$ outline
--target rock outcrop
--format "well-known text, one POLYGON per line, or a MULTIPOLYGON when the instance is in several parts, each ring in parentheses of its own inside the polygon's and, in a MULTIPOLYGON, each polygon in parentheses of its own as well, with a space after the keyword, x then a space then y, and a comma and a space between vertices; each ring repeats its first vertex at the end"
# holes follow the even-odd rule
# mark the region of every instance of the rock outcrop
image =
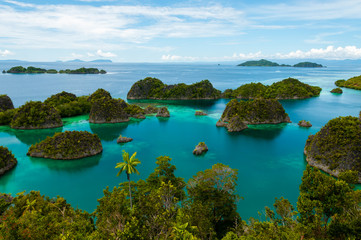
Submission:
POLYGON ((330 91, 332 93, 342 94, 343 92, 341 88, 335 88, 330 91))
POLYGON ((229 122, 226 127, 227 127, 228 132, 239 132, 243 130, 248 128, 247 124, 244 123, 238 115, 234 115, 229 122))
POLYGON ((302 127, 312 127, 312 124, 308 121, 302 120, 298 122, 298 125, 302 127))
POLYGON ((14 109, 14 106, 12 101, 9 96, 5 95, 0 95, 0 112, 2 112, 10 109, 14 109))
POLYGON ((93 102, 91 108, 89 116, 89 122, 92 123, 114 123, 125 122, 129 121, 129 115, 126 111, 127 105, 124 101, 125 100, 117 99, 112 99, 102 98, 93 102))
POLYGON ((63 126, 62 120, 58 110, 51 106, 43 103, 39 101, 30 101, 25 104, 18 109, 14 115, 11 123, 11 127, 15 129, 35 129, 54 128, 63 126))
POLYGON ((150 105, 149 105, 144 109, 146 115, 147 114, 154 114, 158 112, 158 108, 150 105))
POLYGON ((361 120, 355 117, 347 116, 349 117, 341 117, 330 120, 321 130, 314 135, 310 135, 306 143, 304 151, 308 163, 312 166, 319 168, 332 175, 337 177, 342 172, 348 170, 358 171, 359 183, 361 183, 361 120))
POLYGON ((96 134, 92 134, 86 131, 66 131, 61 133, 57 133, 52 137, 48 137, 44 140, 36 144, 31 146, 28 151, 27 155, 34 157, 38 157, 54 159, 62 159, 66 160, 73 159, 77 159, 92 156, 98 154, 102 152, 102 145, 100 139, 96 134))
POLYGON ((170 117, 170 114, 167 108, 168 107, 161 107, 160 109, 159 107, 156 117, 162 117, 166 118, 170 117))
POLYGON ((117 143, 125 143, 133 141, 133 139, 128 137, 123 137, 125 136, 120 135, 117 140, 117 143))
POLYGON ((195 116, 204 116, 208 115, 208 114, 202 111, 196 111, 195 114, 195 116))
POLYGON ((183 83, 172 85, 168 85, 164 84, 160 79, 148 77, 135 83, 134 83, 127 95, 127 99, 156 99, 160 100, 164 99, 173 100, 178 100, 201 99, 217 99, 221 97, 221 91, 217 90, 213 86, 208 80, 204 80, 190 85, 187 85, 183 83))
POLYGON ((0 176, 4 174, 8 171, 15 167, 17 164, 17 160, 11 152, 7 147, 0 146, 0 176))
POLYGON ((199 144, 197 145, 193 151, 193 154, 196 155, 200 155, 208 151, 208 149, 207 145, 203 142, 199 142, 199 144))

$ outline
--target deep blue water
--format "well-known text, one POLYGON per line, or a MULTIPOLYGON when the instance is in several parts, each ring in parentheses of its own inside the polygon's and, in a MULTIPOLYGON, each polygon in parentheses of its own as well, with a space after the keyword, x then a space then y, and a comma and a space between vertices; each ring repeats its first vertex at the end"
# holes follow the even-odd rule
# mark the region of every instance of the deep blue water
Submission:
MULTIPOLYGON (((361 108, 361 91, 345 89, 341 96, 329 92, 334 86, 334 81, 360 75, 361 66, 330 66, 320 69, 272 67, 237 67, 233 65, 201 64, 131 64, 111 63, 107 64, 85 63, 21 63, 21 65, 60 69, 86 67, 98 67, 106 70, 108 74, 98 75, 28 74, 24 75, 8 74, 0 74, 0 94, 8 94, 12 99, 16 107, 30 100, 44 100, 51 95, 65 90, 80 95, 87 95, 99 88, 107 89, 114 97, 124 98, 133 83, 148 76, 157 77, 167 84, 183 82, 192 83, 208 78, 215 87, 221 90, 235 88, 244 83, 257 82, 268 84, 290 77, 297 78, 304 82, 324 88, 319 97, 303 100, 290 100, 281 102, 289 115, 293 123, 289 124, 254 126, 240 133, 232 134, 223 129, 215 126, 228 100, 208 101, 154 101, 150 103, 157 105, 168 105, 171 115, 170 120, 162 120, 150 115, 144 120, 133 120, 127 123, 95 125, 89 124, 87 115, 66 119, 63 128, 47 130, 13 130, 8 127, 0 127, 0 145, 4 145, 11 149, 18 160, 18 167, 0 178, 0 192, 15 193, 25 190, 40 190, 42 194, 53 196, 59 195, 65 197, 72 205, 92 212, 96 207, 98 198, 102 197, 102 190, 107 186, 113 187, 126 180, 125 176, 116 177, 115 164, 121 160, 121 153, 123 149, 131 153, 137 151, 141 164, 138 168, 140 175, 131 176, 133 180, 144 179, 154 170, 157 156, 169 155, 177 168, 176 174, 187 181, 199 171, 209 168, 214 164, 220 162, 238 170, 238 182, 237 193, 245 199, 239 201, 239 212, 243 218, 258 217, 257 211, 263 211, 265 206, 272 206, 275 198, 283 196, 295 204, 297 200, 302 174, 306 165, 303 154, 304 145, 309 134, 314 134, 331 119, 340 116, 357 116, 361 108), (33 158, 25 156, 29 146, 57 132, 67 130, 86 130, 98 134, 101 138, 104 150, 102 154, 94 157, 71 161, 64 161, 33 158), (205 141, 210 150, 203 156, 197 157, 191 153, 199 141, 205 141), (134 141, 123 145, 116 144, 116 139, 120 134, 134 138, 134 141), (310 121, 314 127, 307 129, 298 127, 297 122, 303 119, 310 121), (210 115, 199 117, 194 116, 195 110, 203 110, 210 115)), ((20 64, 1 63, 0 70, 7 69, 20 64)), ((148 102, 139 102, 146 106, 148 102)))

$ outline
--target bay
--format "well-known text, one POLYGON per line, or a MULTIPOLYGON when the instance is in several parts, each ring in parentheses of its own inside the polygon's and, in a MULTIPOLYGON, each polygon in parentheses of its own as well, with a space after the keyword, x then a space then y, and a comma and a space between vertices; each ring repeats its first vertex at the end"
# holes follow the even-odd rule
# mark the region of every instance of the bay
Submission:
POLYGON ((154 116, 149 116, 144 120, 133 120, 128 123, 108 124, 89 124, 87 115, 64 119, 64 127, 50 130, 13 130, 6 126, 0 126, 0 144, 8 147, 15 155, 18 160, 18 167, 0 178, 0 192, 16 194, 23 191, 38 190, 51 197, 59 195, 67 199, 73 206, 92 212, 96 207, 98 198, 102 197, 102 190, 108 186, 111 188, 126 180, 125 176, 116 177, 115 164, 120 161, 122 150, 132 153, 136 151, 141 163, 138 168, 140 175, 132 175, 132 180, 145 179, 154 170, 156 158, 162 155, 170 156, 177 169, 176 174, 188 180, 198 172, 210 168, 214 164, 220 162, 238 170, 237 193, 245 199, 238 202, 238 210, 242 218, 258 217, 258 211, 263 212, 265 206, 272 206, 275 197, 284 197, 296 204, 303 171, 306 165, 303 153, 303 149, 308 136, 315 133, 331 119, 340 116, 357 116, 361 109, 361 91, 344 88, 342 96, 328 92, 335 87, 334 81, 360 75, 361 69, 358 65, 335 65, 321 68, 255 67, 238 67, 232 64, 170 64, 130 63, 30 63, 26 62, 17 64, 1 62, 0 69, 8 69, 16 65, 61 69, 75 69, 81 67, 95 67, 108 71, 106 75, 30 74, 0 74, 0 94, 8 94, 17 107, 30 100, 44 100, 51 95, 64 90, 79 95, 87 95, 102 87, 114 97, 126 98, 127 93, 134 82, 149 76, 158 78, 168 84, 183 82, 189 84, 208 78, 217 89, 235 88, 244 83, 257 82, 269 84, 291 76, 309 84, 324 88, 319 97, 303 100, 294 100, 280 101, 293 122, 288 124, 252 126, 241 133, 232 134, 221 128, 215 126, 228 100, 206 101, 136 101, 143 106, 153 104, 159 106, 167 105, 172 116, 167 120, 159 119, 154 116), (103 142, 103 153, 93 157, 70 161, 64 161, 32 158, 25 155, 30 145, 58 132, 67 130, 85 130, 98 134, 103 142), (191 153, 200 140, 208 145, 209 150, 204 156, 196 157, 191 153), (133 142, 122 145, 116 143, 116 139, 120 134, 134 138, 133 142), (300 128, 296 123, 303 119, 310 121, 314 126, 309 129, 300 128), (204 110, 209 116, 194 116, 195 110, 204 110))

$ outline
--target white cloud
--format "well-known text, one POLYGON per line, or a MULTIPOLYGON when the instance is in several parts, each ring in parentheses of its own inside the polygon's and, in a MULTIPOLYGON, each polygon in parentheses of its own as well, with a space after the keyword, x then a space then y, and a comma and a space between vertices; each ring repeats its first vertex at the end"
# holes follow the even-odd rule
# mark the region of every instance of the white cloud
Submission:
POLYGON ((311 49, 308 51, 304 51, 298 50, 287 53, 263 54, 261 51, 253 53, 242 53, 236 54, 235 52, 232 56, 214 57, 202 57, 170 55, 164 55, 160 58, 164 61, 190 61, 188 62, 197 61, 225 61, 248 60, 257 60, 262 58, 271 59, 321 59, 334 60, 357 59, 361 59, 361 48, 358 48, 355 46, 337 47, 331 46, 325 47, 327 48, 311 49))
POLYGON ((279 53, 274 56, 275 58, 286 59, 294 58, 295 59, 326 59, 333 60, 356 59, 361 59, 361 48, 358 48, 355 46, 337 47, 331 46, 329 46, 325 48, 314 49, 314 48, 308 51, 303 51, 299 50, 295 51, 285 54, 281 54, 279 53))
POLYGON ((4 49, 6 50, 0 50, 0 56, 5 57, 10 55, 14 55, 13 54, 11 51, 4 49))
POLYGON ((9 0, 4 0, 4 2, 12 4, 17 6, 24 7, 34 7, 34 6, 33 4, 29 4, 21 2, 9 0))
POLYGON ((7 0, 8 5, 0 3, 0 21, 7 24, 0 24, 0 31, 3 37, 0 41, 1 46, 27 46, 34 48, 80 49, 85 50, 101 46, 108 49, 110 45, 120 45, 126 43, 135 44, 144 43, 156 38, 181 38, 216 37, 237 35, 246 24, 244 13, 233 8, 219 6, 201 7, 163 7, 106 5, 102 6, 78 5, 35 5, 7 0), (14 3, 18 6, 27 6, 26 11, 13 6, 14 3))
POLYGON ((103 52, 103 51, 99 49, 96 53, 97 55, 98 56, 108 58, 112 57, 116 57, 117 55, 113 53, 109 52, 103 52))
POLYGON ((71 52, 71 56, 74 58, 79 59, 83 57, 83 55, 82 54, 72 53, 71 52))

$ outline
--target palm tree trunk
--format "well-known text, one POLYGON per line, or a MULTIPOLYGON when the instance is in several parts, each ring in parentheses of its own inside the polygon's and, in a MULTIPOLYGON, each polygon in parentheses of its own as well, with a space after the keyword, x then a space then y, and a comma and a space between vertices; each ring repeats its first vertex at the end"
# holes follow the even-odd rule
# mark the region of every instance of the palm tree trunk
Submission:
POLYGON ((127 176, 129 184, 129 190, 130 202, 131 210, 132 208, 132 202, 131 189, 130 178, 130 174, 127 173, 127 176))

